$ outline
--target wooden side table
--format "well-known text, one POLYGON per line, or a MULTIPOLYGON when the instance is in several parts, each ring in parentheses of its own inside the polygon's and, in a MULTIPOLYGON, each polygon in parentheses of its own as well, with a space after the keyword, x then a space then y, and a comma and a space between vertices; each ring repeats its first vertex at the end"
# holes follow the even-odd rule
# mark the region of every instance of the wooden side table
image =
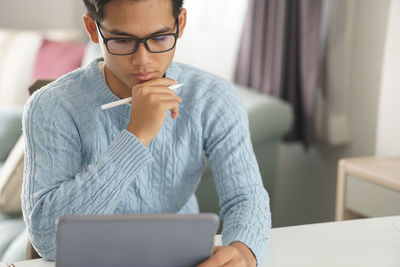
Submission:
POLYGON ((339 160, 338 171, 336 201, 336 210, 335 219, 340 220, 369 217, 400 215, 400 157, 368 157, 364 158, 353 158, 343 159, 339 160))

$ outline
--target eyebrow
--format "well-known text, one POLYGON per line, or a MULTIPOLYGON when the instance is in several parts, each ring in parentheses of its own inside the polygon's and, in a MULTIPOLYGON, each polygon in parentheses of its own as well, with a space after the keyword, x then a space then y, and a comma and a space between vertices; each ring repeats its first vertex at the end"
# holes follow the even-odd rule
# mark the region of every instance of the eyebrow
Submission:
MULTIPOLYGON (((138 37, 129 33, 121 31, 117 29, 112 29, 106 32, 116 35, 122 35, 124 36, 138 38, 138 37)), ((169 27, 164 27, 148 35, 149 36, 151 36, 166 33, 171 31, 171 28, 169 27)))

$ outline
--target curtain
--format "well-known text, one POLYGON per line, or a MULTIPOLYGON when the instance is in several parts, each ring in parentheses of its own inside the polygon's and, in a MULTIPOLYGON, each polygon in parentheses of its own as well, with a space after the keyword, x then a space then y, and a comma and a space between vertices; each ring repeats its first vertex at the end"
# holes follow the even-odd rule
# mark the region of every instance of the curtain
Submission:
POLYGON ((314 123, 315 107, 319 77, 320 56, 321 52, 320 39, 320 23, 322 8, 322 0, 249 0, 245 24, 236 68, 235 81, 239 84, 253 88, 260 92, 278 97, 290 103, 294 111, 294 122, 291 132, 287 135, 286 140, 293 141, 302 141, 306 148, 314 141, 314 123))

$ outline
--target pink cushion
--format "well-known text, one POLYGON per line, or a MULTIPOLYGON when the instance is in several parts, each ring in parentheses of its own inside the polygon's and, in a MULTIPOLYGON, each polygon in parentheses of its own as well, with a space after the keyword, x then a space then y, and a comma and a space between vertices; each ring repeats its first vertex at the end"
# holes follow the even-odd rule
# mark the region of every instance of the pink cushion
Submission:
POLYGON ((37 54, 34 67, 32 80, 34 81, 38 79, 56 79, 65 74, 79 67, 80 67, 82 60, 85 48, 85 44, 76 43, 72 42, 67 42, 51 41, 44 38, 42 44, 37 54))

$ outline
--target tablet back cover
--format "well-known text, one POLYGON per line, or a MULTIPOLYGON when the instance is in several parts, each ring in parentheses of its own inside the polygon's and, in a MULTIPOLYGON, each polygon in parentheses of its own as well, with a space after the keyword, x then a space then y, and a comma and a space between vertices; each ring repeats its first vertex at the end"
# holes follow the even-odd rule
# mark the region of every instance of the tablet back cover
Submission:
POLYGON ((121 267, 128 266, 165 267, 196 266, 212 254, 215 235, 218 227, 218 217, 214 214, 167 214, 147 215, 140 214, 136 215, 74 215, 64 216, 59 219, 57 225, 56 267, 89 266, 117 266, 121 267))

